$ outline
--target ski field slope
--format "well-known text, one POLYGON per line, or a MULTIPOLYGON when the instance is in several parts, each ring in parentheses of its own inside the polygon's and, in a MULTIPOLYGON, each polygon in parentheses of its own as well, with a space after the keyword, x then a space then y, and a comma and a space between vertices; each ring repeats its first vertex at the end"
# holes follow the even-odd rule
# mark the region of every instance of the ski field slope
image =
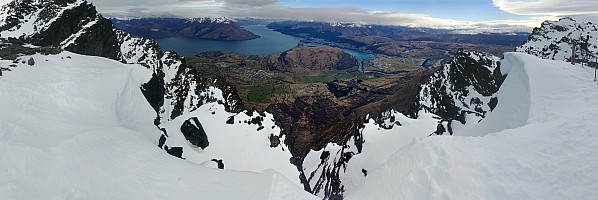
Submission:
POLYGON ((598 85, 593 80, 593 69, 576 66, 561 61, 543 60, 523 53, 506 53, 501 71, 509 74, 498 94, 499 102, 494 112, 490 113, 482 122, 469 129, 459 130, 455 134, 468 136, 435 136, 415 141, 396 152, 387 163, 372 171, 355 191, 346 194, 347 199, 501 199, 592 199, 598 196, 598 134, 598 85))
MULTIPOLYGON (((210 169, 191 162, 170 156, 156 145, 161 132, 152 124, 155 113, 141 92, 140 86, 151 78, 151 71, 139 65, 127 65, 109 59, 79 55, 67 52, 56 55, 44 55, 23 56, 21 60, 27 60, 31 57, 36 61, 33 66, 20 62, 0 76, 0 189, 0 199, 172 199, 315 199, 285 177, 272 171, 257 173, 210 169)), ((14 64, 9 60, 1 60, 0 65, 7 66, 14 64)))

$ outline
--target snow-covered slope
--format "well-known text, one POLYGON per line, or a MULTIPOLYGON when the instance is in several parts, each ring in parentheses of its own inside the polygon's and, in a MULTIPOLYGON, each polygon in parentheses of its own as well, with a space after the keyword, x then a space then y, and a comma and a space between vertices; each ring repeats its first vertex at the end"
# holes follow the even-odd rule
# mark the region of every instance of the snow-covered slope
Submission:
POLYGON ((259 172, 273 169, 282 173, 296 184, 300 184, 297 170, 289 161, 290 153, 283 144, 270 148, 270 135, 280 137, 280 128, 276 127, 270 114, 245 113, 236 107, 236 101, 230 94, 230 88, 216 80, 207 80, 197 76, 191 68, 187 68, 184 58, 173 52, 164 52, 154 41, 142 38, 136 38, 131 35, 115 29, 109 20, 105 19, 96 11, 94 6, 84 0, 66 0, 62 1, 46 0, 16 0, 2 7, 0 21, 0 34, 3 38, 18 37, 19 41, 40 46, 53 46, 81 54, 104 57, 145 69, 149 69, 151 78, 147 79, 140 88, 134 88, 141 91, 153 109, 154 113, 144 113, 143 123, 154 124, 153 129, 158 133, 150 140, 170 154, 200 164, 212 164, 210 159, 222 159, 226 169, 259 172), (183 133, 183 122, 197 118, 200 126, 208 137, 209 145, 204 149, 200 149, 188 142, 183 133), (237 122, 230 124, 226 123, 230 116, 235 116, 237 122), (34 27, 30 31, 29 26, 34 27))
POLYGON ((463 130, 464 135, 479 135, 483 137, 431 137, 415 141, 401 149, 385 164, 370 173, 356 190, 346 195, 347 199, 591 199, 597 196, 598 158, 595 154, 598 150, 598 123, 595 123, 598 110, 598 88, 593 80, 592 70, 560 61, 543 60, 529 55, 518 53, 507 53, 500 69, 509 74, 497 95, 500 100, 494 111, 472 129, 463 130))
POLYGON ((360 137, 354 137, 345 144, 341 145, 330 143, 324 148, 318 151, 311 151, 304 160, 303 165, 307 180, 310 186, 311 192, 319 196, 329 199, 335 199, 342 198, 344 193, 355 190, 361 181, 367 176, 368 172, 385 163, 388 158, 401 147, 407 144, 415 138, 424 138, 434 131, 439 120, 432 114, 422 111, 417 119, 412 119, 398 112, 393 111, 389 111, 388 115, 391 115, 395 122, 400 123, 389 129, 382 128, 371 118, 360 131, 360 137))
MULTIPOLYGON (((283 176, 270 170, 262 174, 211 169, 167 155, 156 146, 156 140, 161 133, 153 124, 154 112, 138 88, 151 78, 152 71, 138 65, 125 65, 112 60, 64 52, 57 55, 32 55, 35 62, 32 66, 20 62, 0 77, 0 109, 3 113, 0 117, 0 199, 248 199, 309 199, 314 198, 283 176)), ((3 60, 0 64, 9 65, 13 61, 3 60)))
POLYGON ((598 52, 598 25, 591 22, 584 23, 575 21, 574 19, 568 17, 555 21, 547 21, 542 23, 541 27, 535 28, 526 43, 518 47, 516 51, 530 54, 544 59, 563 60, 570 60, 573 54, 572 50, 575 45, 576 51, 576 60, 591 61, 595 61, 596 55, 598 52), (589 52, 589 55, 584 54, 589 52))

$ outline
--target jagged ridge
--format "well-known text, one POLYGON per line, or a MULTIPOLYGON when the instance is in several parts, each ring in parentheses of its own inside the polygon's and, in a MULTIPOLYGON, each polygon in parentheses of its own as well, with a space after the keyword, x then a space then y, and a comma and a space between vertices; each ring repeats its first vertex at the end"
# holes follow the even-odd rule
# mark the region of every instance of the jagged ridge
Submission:
POLYGON ((588 61, 594 61, 597 56, 598 50, 598 25, 591 22, 583 23, 568 17, 555 21, 544 21, 541 26, 534 29, 528 40, 522 45, 517 47, 516 51, 533 55, 543 59, 562 60, 570 61, 573 54, 573 49, 576 49, 575 56, 576 60, 587 62, 588 61))
MULTIPOLYGON (((3 6, 0 10, 0 29, 2 37, 34 45, 59 47, 72 52, 87 55, 104 57, 120 61, 124 63, 139 64, 153 71, 153 78, 141 88, 148 101, 156 111, 156 125, 169 121, 185 113, 191 112, 207 102, 217 101, 208 91, 210 84, 217 84, 212 80, 208 81, 202 80, 192 73, 192 69, 186 67, 184 58, 173 52, 165 52, 152 40, 137 38, 114 28, 113 24, 98 13, 93 5, 84 0, 15 0, 3 6)), ((224 88, 227 98, 221 103, 225 105, 227 109, 234 109, 235 101, 226 92, 230 92, 230 88, 224 88)))

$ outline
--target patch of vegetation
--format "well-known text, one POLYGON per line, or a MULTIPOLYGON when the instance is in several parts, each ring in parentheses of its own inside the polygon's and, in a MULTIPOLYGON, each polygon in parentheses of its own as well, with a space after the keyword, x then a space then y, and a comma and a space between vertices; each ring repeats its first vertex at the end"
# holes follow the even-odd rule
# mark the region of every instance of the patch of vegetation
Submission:
POLYGON ((247 92, 247 99, 249 102, 256 103, 272 103, 272 97, 277 94, 284 94, 291 93, 291 88, 287 85, 260 85, 256 86, 239 86, 238 89, 241 90, 246 90, 247 92))

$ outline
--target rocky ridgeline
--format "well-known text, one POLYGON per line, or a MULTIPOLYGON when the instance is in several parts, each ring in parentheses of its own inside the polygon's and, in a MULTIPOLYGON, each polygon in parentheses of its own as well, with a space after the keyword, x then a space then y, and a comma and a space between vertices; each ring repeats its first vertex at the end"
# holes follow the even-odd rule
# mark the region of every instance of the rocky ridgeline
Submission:
MULTIPOLYGON (((499 57, 489 56, 478 52, 460 51, 454 55, 452 60, 438 69, 419 85, 417 98, 411 101, 416 110, 403 110, 396 108, 374 115, 370 115, 366 121, 372 118, 381 129, 391 129, 402 126, 399 115, 403 115, 416 119, 420 117, 416 114, 420 111, 433 113, 440 117, 439 121, 443 121, 450 126, 451 122, 456 121, 463 123, 477 123, 485 117, 487 113, 492 111, 498 102, 496 94, 505 77, 500 71, 499 57)), ((342 199, 345 189, 344 181, 348 181, 346 173, 347 166, 352 165, 351 161, 352 157, 363 153, 362 145, 368 142, 362 134, 363 127, 355 127, 359 132, 344 143, 329 144, 332 150, 318 152, 320 161, 313 169, 305 166, 301 173, 303 182, 308 191, 328 199, 342 199)), ((367 170, 363 169, 363 176, 367 175, 367 170)))
MULTIPOLYGON (((475 52, 459 51, 451 61, 433 73, 429 69, 410 73, 397 80, 393 80, 386 86, 364 90, 358 81, 331 83, 337 90, 350 92, 334 96, 358 106, 349 110, 326 110, 328 115, 319 115, 324 108, 339 107, 338 102, 326 101, 311 97, 298 100, 292 107, 281 103, 277 109, 282 113, 275 113, 281 123, 289 124, 289 127, 282 126, 286 138, 284 142, 294 154, 291 163, 295 165, 300 172, 300 178, 306 190, 326 198, 335 199, 342 198, 345 188, 342 177, 347 165, 351 165, 351 158, 362 153, 361 145, 365 142, 360 132, 362 123, 370 119, 363 119, 374 110, 378 112, 368 116, 376 119, 381 128, 391 128, 402 125, 397 115, 404 115, 416 119, 418 111, 424 110, 435 114, 448 121, 456 120, 462 123, 476 123, 495 107, 499 101, 495 94, 505 78, 500 71, 498 58, 475 52), (332 142, 339 146, 335 151, 323 151, 319 153, 320 162, 316 164, 316 168, 309 168, 303 165, 304 159, 310 151, 320 149, 332 142), (305 117, 312 117, 326 125, 305 123, 303 127, 292 125, 307 121, 305 117), (324 127, 316 132, 309 127, 324 127), (475 116, 478 120, 470 121, 471 116, 475 116), (379 100, 371 104, 371 99, 379 100), (355 99, 358 104, 349 101, 355 99), (294 131, 298 134, 289 134, 294 131)), ((162 51, 154 41, 134 37, 127 33, 115 29, 111 22, 98 14, 93 5, 83 0, 16 0, 1 8, 1 15, 7 17, 0 21, 0 35, 13 43, 26 43, 44 47, 52 46, 82 54, 106 57, 126 63, 139 64, 153 71, 152 79, 141 88, 150 105, 156 110, 156 126, 197 109, 203 103, 218 101, 211 95, 210 84, 225 85, 217 80, 207 80, 188 68, 184 59, 175 53, 162 51)), ((202 148, 209 145, 208 139, 197 120, 192 118, 181 124, 181 131, 194 145, 202 148)), ((287 63, 296 63, 288 66, 291 70, 293 65, 309 66, 318 69, 326 68, 327 63, 305 63, 303 58, 314 57, 304 55, 300 51, 291 56, 283 57, 287 63)), ((184 148, 168 143, 168 133, 164 132, 160 139, 156 138, 160 147, 175 156, 182 157, 184 148)), ((231 111, 239 111, 235 98, 235 89, 230 87, 219 87, 224 93, 225 100, 219 100, 231 111)), ((356 64, 354 58, 346 63, 332 68, 343 69, 356 64)), ((336 58, 346 60, 339 51, 335 53, 342 56, 315 60, 324 60, 336 58)), ((276 144, 275 138, 271 144, 276 144)))
POLYGON ((567 17, 556 21, 546 21, 539 27, 535 28, 526 43, 517 47, 516 51, 526 53, 545 59, 561 60, 570 61, 572 56, 575 55, 576 60, 579 62, 585 62, 590 61, 595 62, 595 59, 598 55, 598 25, 591 22, 579 22, 571 18, 567 17))
MULTIPOLYGON (((192 69, 186 67, 184 58, 172 52, 162 51, 155 41, 135 37, 114 28, 113 24, 98 13, 93 5, 84 0, 15 0, 1 7, 0 12, 6 18, 0 19, 0 36, 13 44, 30 44, 43 47, 41 49, 55 48, 62 49, 81 54, 108 58, 131 64, 139 64, 153 71, 153 75, 150 81, 141 87, 142 91, 151 105, 156 111, 156 126, 196 109, 205 103, 217 101, 208 90, 210 84, 217 84, 218 80, 205 80, 195 75, 192 69)), ((222 88, 228 98, 222 102, 230 110, 234 109, 235 102, 227 92, 231 92, 230 88, 222 88)), ((182 154, 182 148, 173 147, 164 149, 173 154, 182 154)), ((8 60, 11 56, 10 51, 6 50, 7 55, 1 58, 8 60)), ((160 141, 168 137, 165 132, 160 141)), ((9 47, 15 45, 4 45, 9 47)))
POLYGON ((477 52, 459 51, 450 62, 446 64, 430 78, 429 82, 422 85, 420 92, 420 102, 421 108, 437 115, 444 120, 450 121, 455 120, 465 124, 468 115, 474 116, 479 120, 494 109, 498 103, 498 99, 495 95, 506 76, 502 75, 500 68, 500 58, 477 52))

